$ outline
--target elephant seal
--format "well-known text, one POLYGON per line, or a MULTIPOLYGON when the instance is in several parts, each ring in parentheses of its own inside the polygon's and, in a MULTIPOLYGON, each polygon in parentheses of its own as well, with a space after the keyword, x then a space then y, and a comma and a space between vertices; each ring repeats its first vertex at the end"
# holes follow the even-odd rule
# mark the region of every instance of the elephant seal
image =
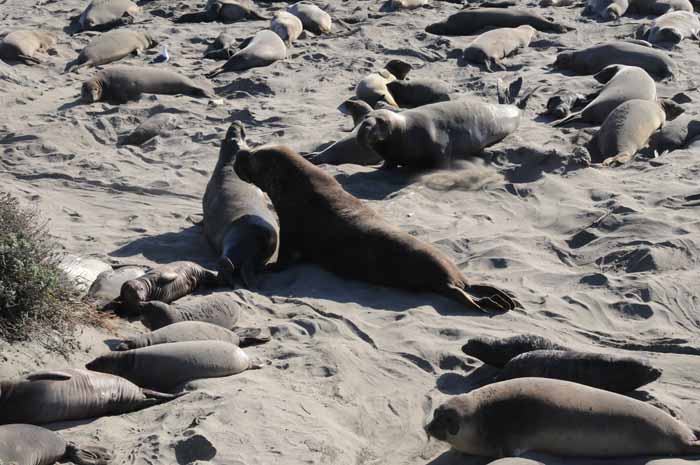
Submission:
POLYGON ((502 70, 506 70, 505 66, 501 63, 503 59, 514 54, 520 49, 528 47, 530 43, 536 34, 536 30, 531 26, 527 25, 523 25, 513 28, 503 28, 495 29, 482 33, 465 48, 463 56, 465 60, 473 63, 485 65, 486 69, 491 73, 493 67, 502 70))
POLYGON ((237 71, 243 71, 251 68, 268 66, 279 60, 285 59, 287 53, 285 44, 280 37, 275 32, 268 30, 263 30, 256 33, 252 39, 243 43, 241 49, 237 52, 223 65, 217 68, 206 75, 207 78, 212 78, 226 72, 237 71))
POLYGON ((388 89, 387 84, 396 80, 403 80, 412 68, 411 65, 401 60, 391 60, 382 70, 370 74, 363 78, 357 85, 355 91, 356 97, 373 107, 377 102, 382 100, 395 107, 399 106, 388 89))
POLYGON ((472 455, 499 457, 517 456, 527 452, 538 452, 561 456, 614 457, 672 455, 670 456, 700 454, 700 443, 690 428, 656 407, 622 395, 566 381, 537 378, 521 378, 495 383, 472 391, 468 394, 453 397, 436 409, 432 420, 426 427, 427 433, 436 439, 447 442, 456 450, 472 455))
POLYGON ((66 65, 64 72, 73 72, 85 66, 93 67, 117 61, 131 54, 139 54, 145 50, 155 47, 159 44, 149 34, 145 33, 128 30, 115 30, 96 37, 82 50, 77 58, 66 65))
POLYGON ((215 98, 213 90, 197 83, 188 78, 170 70, 150 67, 121 66, 119 67, 111 67, 98 72, 95 76, 83 83, 81 91, 81 97, 84 102, 89 103, 100 101, 109 101, 117 103, 123 103, 140 98, 143 93, 173 95, 182 94, 197 97, 215 98))
POLYGON ((428 169, 450 166, 455 160, 476 155, 485 148, 498 142, 517 129, 520 122, 521 112, 516 106, 484 103, 476 99, 458 100, 431 104, 397 113, 387 110, 376 110, 367 115, 357 128, 357 139, 360 145, 372 149, 385 160, 385 168, 392 168, 400 165, 417 169, 428 169))
POLYGON ((540 336, 526 334, 503 338, 477 337, 471 338, 462 346, 462 350, 465 354, 478 359, 487 364, 501 368, 507 364, 510 360, 519 355, 525 353, 538 350, 568 350, 566 347, 540 336))
POLYGON ((593 15, 605 20, 614 20, 619 18, 625 14, 629 7, 629 0, 587 0, 583 13, 587 15, 593 15))
POLYGON ((203 12, 184 14, 173 21, 176 23, 186 23, 207 22, 220 21, 226 23, 232 23, 248 19, 253 20, 264 20, 268 19, 256 11, 255 4, 250 0, 208 0, 203 12))
POLYGON ((629 100, 647 100, 652 102, 656 100, 656 84, 646 71, 636 66, 610 65, 594 76, 595 79, 605 85, 595 93, 586 97, 589 103, 581 110, 553 123, 554 126, 561 126, 569 123, 581 121, 597 124, 601 124, 610 113, 621 104, 629 100))
POLYGON ((163 112, 154 115, 148 118, 140 124, 119 142, 123 145, 130 145, 139 146, 156 136, 167 134, 169 130, 173 129, 180 121, 176 115, 170 113, 163 112))
POLYGON ((290 5, 286 11, 299 18, 303 25, 304 29, 316 34, 327 34, 331 32, 332 28, 332 20, 329 14, 324 11, 317 6, 307 1, 301 1, 290 5))
POLYGON ((246 353, 237 346, 227 342, 210 340, 169 343, 120 352, 112 352, 101 356, 85 365, 90 370, 119 376, 145 388, 161 391, 170 391, 190 381, 197 379, 229 376, 237 374, 249 369, 260 368, 260 365, 253 363, 246 353))
POLYGON ((111 301, 118 298, 120 294, 122 285, 127 281, 141 277, 149 270, 140 266, 122 266, 116 268, 104 271, 98 275, 88 290, 88 297, 94 300, 103 301, 111 301))
POLYGON ((278 34, 281 39, 286 42, 287 46, 291 47, 293 42, 298 39, 303 31, 303 25, 300 19, 296 16, 286 11, 277 11, 271 21, 270 29, 277 34, 278 34))
POLYGON ((367 165, 374 165, 381 162, 382 158, 371 149, 360 145, 356 138, 358 130, 354 129, 350 134, 335 142, 321 151, 316 153, 312 153, 306 156, 309 161, 315 165, 325 164, 334 165, 348 164, 367 165))
POLYGON ((615 64, 640 67, 657 80, 672 76, 675 69, 675 64, 666 54, 660 51, 636 42, 611 42, 592 46, 582 50, 571 52, 562 52, 558 54, 553 65, 556 68, 571 70, 580 74, 596 74, 608 66, 615 64))
POLYGON ((388 0, 380 9, 382 11, 413 10, 429 5, 429 0, 388 0))
POLYGON ((181 321, 142 335, 123 340, 114 350, 123 351, 163 344, 181 342, 214 340, 227 342, 242 347, 268 342, 271 337, 259 328, 238 328, 232 330, 206 322, 196 321, 181 321))
POLYGON ((63 369, 33 373, 24 377, 0 382, 0 404, 4 407, 0 413, 0 424, 24 423, 29 424, 43 424, 56 422, 94 418, 131 412, 172 400, 175 396, 141 388, 125 379, 116 376, 77 369, 63 369))
POLYGON ((129 313, 137 313, 142 303, 152 301, 158 301, 166 303, 170 303, 195 291, 201 286, 214 285, 219 283, 217 275, 195 263, 187 261, 179 261, 159 266, 140 277, 126 282, 122 285, 119 298, 122 309, 129 313))
POLYGON ((269 195, 280 218, 280 247, 278 267, 287 265, 293 258, 303 258, 316 263, 330 271, 349 278, 386 286, 421 292, 435 292, 458 302, 465 306, 488 312, 503 312, 514 308, 517 304, 507 293, 489 286, 470 284, 455 264, 439 250, 388 224, 362 202, 345 191, 334 178, 309 162, 292 150, 283 146, 264 146, 252 150, 239 152, 234 167, 239 177, 245 181, 254 183, 269 195), (342 238, 343 247, 338 247, 338 238, 342 238))
POLYGON ((586 97, 584 96, 568 90, 562 90, 548 100, 546 105, 547 109, 545 113, 559 119, 561 119, 569 115, 574 107, 579 106, 581 103, 586 101, 586 97))
POLYGON ((241 316, 241 306, 231 293, 217 293, 210 295, 196 298, 174 306, 158 301, 146 302, 140 306, 142 322, 146 327, 153 331, 178 322, 187 321, 197 321, 211 323, 229 329, 233 328, 241 316))
POLYGON ((11 62, 13 61, 22 62, 29 65, 41 63, 40 59, 35 56, 39 52, 47 52, 53 49, 57 42, 56 36, 50 33, 35 31, 19 30, 11 32, 0 40, 0 59, 11 62))
POLYGON ((349 99, 343 102, 338 108, 342 113, 350 116, 353 120, 353 128, 357 126, 367 114, 374 110, 370 105, 362 100, 357 99, 353 99, 349 99))
POLYGON ((573 351, 549 350, 537 350, 518 355, 509 361, 498 376, 497 380, 531 377, 556 379, 574 382, 613 392, 622 393, 629 392, 654 381, 660 377, 662 372, 643 361, 636 358, 614 355, 573 351))
POLYGON ((689 141, 700 135, 700 119, 699 115, 685 114, 667 123, 658 131, 651 136, 649 143, 650 148, 660 153, 686 147, 689 141))
POLYGON ((413 108, 433 103, 448 101, 451 99, 449 86, 444 81, 433 79, 412 79, 408 80, 395 80, 386 84, 387 89, 400 108, 413 108))
POLYGON ((432 24, 426 27, 426 32, 433 34, 454 36, 467 35, 472 35, 486 28, 513 28, 524 25, 528 25, 540 31, 563 33, 573 29, 568 26, 558 24, 530 11, 516 8, 474 8, 463 10, 450 16, 444 21, 432 24))
POLYGON ((92 0, 91 2, 79 17, 78 22, 80 29, 85 31, 90 30, 103 32, 116 27, 127 25, 133 23, 135 18, 141 11, 139 6, 129 0, 92 0))
POLYGON ((205 58, 217 60, 227 60, 235 54, 238 48, 237 41, 235 37, 225 32, 221 32, 217 37, 212 44, 209 45, 204 55, 205 58))
POLYGON ((667 44, 678 45, 684 38, 691 37, 700 40, 700 20, 694 12, 682 11, 671 11, 657 18, 649 24, 643 25, 636 31, 636 37, 654 44, 667 44))
POLYGON ((220 148, 219 157, 206 188, 203 200, 203 210, 204 216, 203 231, 206 239, 219 256, 218 266, 219 278, 227 282, 231 287, 235 287, 235 273, 239 275, 248 289, 255 286, 257 280, 256 275, 270 260, 278 249, 279 227, 275 212, 267 196, 258 188, 252 184, 242 181, 236 174, 233 167, 236 155, 239 150, 248 148, 245 139, 245 131, 242 123, 235 121, 229 128, 220 148))
POLYGON ((31 465, 53 465, 57 462, 69 461, 78 465, 107 465, 113 457, 106 449, 99 447, 79 447, 72 443, 67 442, 62 436, 55 432, 42 427, 24 424, 12 424, 0 426, 0 462, 8 464, 31 465))
POLYGON ((682 11, 693 12, 694 10, 692 3, 688 0, 630 0, 630 11, 642 15, 662 15, 670 11, 682 11))

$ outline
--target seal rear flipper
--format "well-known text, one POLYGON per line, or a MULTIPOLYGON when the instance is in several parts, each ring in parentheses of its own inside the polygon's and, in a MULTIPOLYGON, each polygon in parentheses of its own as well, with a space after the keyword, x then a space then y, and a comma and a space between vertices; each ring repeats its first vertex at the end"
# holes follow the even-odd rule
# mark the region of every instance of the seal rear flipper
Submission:
POLYGON ((484 285, 467 285, 465 288, 466 292, 477 297, 483 297, 499 303, 506 306, 509 311, 517 307, 523 308, 522 306, 506 292, 495 287, 484 285))
POLYGON ((69 460, 77 465, 107 465, 113 458, 112 454, 105 448, 92 446, 88 447, 80 448, 70 442, 66 448, 66 454, 64 458, 69 460))
POLYGON ((501 78, 497 82, 497 88, 498 100, 499 104, 514 104, 516 98, 520 92, 523 82, 523 77, 519 77, 513 81, 505 88, 505 84, 501 78))
POLYGON ((272 339, 269 330, 264 330, 261 328, 236 328, 235 326, 232 330, 239 338, 239 347, 243 348, 266 343, 272 339))
POLYGON ((210 79, 215 77, 227 71, 225 69, 223 66, 220 67, 206 74, 205 76, 210 79))
POLYGON ((74 72, 83 67, 87 65, 87 60, 81 60, 80 57, 74 60, 67 63, 64 69, 64 73, 69 73, 74 72))
POLYGON ((142 392, 146 398, 145 400, 150 402, 145 406, 155 405, 167 402, 178 398, 184 396, 187 392, 182 392, 174 394, 170 394, 143 388, 142 392))

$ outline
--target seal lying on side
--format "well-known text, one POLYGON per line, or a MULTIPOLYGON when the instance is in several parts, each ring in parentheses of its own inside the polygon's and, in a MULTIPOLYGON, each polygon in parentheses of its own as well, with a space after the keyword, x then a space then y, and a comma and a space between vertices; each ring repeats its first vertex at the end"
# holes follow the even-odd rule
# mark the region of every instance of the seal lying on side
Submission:
POLYGON ((278 262, 282 267, 295 258, 304 258, 340 275, 376 284, 421 292, 434 292, 455 300, 465 306, 489 312, 501 312, 513 309, 516 304, 505 292, 489 286, 470 284, 454 263, 439 250, 388 224, 362 202, 345 191, 335 179, 285 146, 263 146, 247 152, 239 152, 234 167, 240 178, 258 186, 270 196, 280 219, 280 249, 278 262))
POLYGON ((241 316, 241 308, 233 293, 216 293, 211 295, 196 298, 174 306, 158 301, 146 302, 140 306, 140 310, 143 324, 153 331, 178 322, 187 321, 195 321, 206 322, 229 329, 233 328, 241 316))
POLYGON ((450 101, 450 90, 448 85, 444 81, 433 79, 412 79, 408 80, 395 80, 386 84, 387 89, 400 108, 412 108, 434 103, 446 101, 450 101))
POLYGON ((170 70, 151 67, 121 66, 119 67, 111 67, 98 72, 94 77, 84 82, 81 91, 81 99, 88 103, 100 101, 109 101, 119 103, 123 103, 140 98, 143 93, 171 95, 182 94, 197 97, 215 98, 213 90, 197 83, 188 78, 170 70))
POLYGON ((50 33, 35 31, 19 30, 11 32, 0 40, 0 59, 7 61, 18 61, 27 64, 37 64, 41 62, 35 55, 41 52, 46 52, 52 49, 56 45, 57 41, 56 37, 50 33))
POLYGON ((530 11, 516 8, 475 8, 466 9, 452 15, 442 22, 432 24, 426 27, 426 32, 439 35, 473 35, 483 29, 488 28, 513 28, 524 25, 528 25, 540 31, 561 33, 569 31, 571 27, 558 24, 530 11))
POLYGON ((286 42, 287 46, 291 47, 293 42, 298 39, 303 31, 303 25, 301 21, 297 16, 285 11, 277 11, 271 21, 270 29, 274 32, 279 35, 282 40, 286 42))
POLYGON ((649 147, 660 153, 686 147, 689 141, 700 135, 700 119, 699 115, 685 114, 667 123, 658 131, 651 136, 649 143, 649 147))
POLYGON ((465 354, 478 359, 487 364, 497 367, 503 367, 512 359, 521 354, 528 352, 539 350, 568 350, 567 348, 543 337, 535 335, 517 335, 515 336, 498 339, 497 338, 481 337, 470 338, 467 343, 462 346, 462 350, 465 354))
POLYGON ((397 80, 403 80, 412 68, 411 65, 401 60, 391 60, 382 70, 370 74, 363 78, 357 85, 355 91, 356 97, 365 102, 370 106, 374 106, 378 101, 383 100, 393 106, 398 107, 397 103, 388 89, 387 85, 391 82, 397 80))
POLYGON ((256 284, 256 275, 268 262, 277 250, 279 231, 278 221, 268 198, 259 188, 238 178, 233 168, 235 157, 239 150, 248 148, 242 123, 235 121, 229 128, 220 149, 218 160, 207 185, 203 200, 203 209, 204 217, 203 232, 208 242, 219 255, 218 269, 220 278, 226 281, 231 287, 235 287, 235 272, 241 277, 248 289, 256 284))
POLYGON ((73 72, 83 67, 88 66, 93 67, 117 61, 131 54, 139 54, 145 50, 155 47, 159 44, 148 34, 124 29, 120 30, 111 31, 96 37, 82 50, 77 58, 66 65, 65 72, 73 72))
POLYGON ((230 23, 248 19, 255 20, 263 20, 267 19, 256 11, 254 3, 250 0, 208 0, 204 12, 186 14, 181 16, 173 22, 178 23, 207 22, 220 21, 226 23, 230 23))
POLYGON ((631 357, 585 352, 553 350, 538 350, 522 354, 510 360, 505 366, 496 379, 501 380, 530 377, 557 379, 574 382, 609 391, 621 393, 629 392, 654 381, 660 377, 662 372, 644 361, 631 357))
POLYGON ((317 6, 309 2, 301 1, 287 7, 287 12, 288 12, 299 18, 303 25, 304 29, 316 34, 325 34, 330 33, 332 29, 332 20, 329 14, 324 11, 317 6))
POLYGON ((140 386, 161 391, 169 391, 195 379, 231 376, 253 368, 261 368, 253 363, 244 351, 231 343, 219 341, 191 341, 163 344, 121 352, 112 352, 97 358, 85 365, 90 370, 120 376, 140 386))
POLYGON ((503 28, 491 30, 481 34, 475 40, 470 43, 464 51, 464 59, 470 62, 484 65, 490 73, 494 67, 505 71, 506 69, 501 60, 516 53, 519 50, 528 46, 536 34, 536 30, 531 26, 527 25, 523 25, 515 28, 503 28))
POLYGON ((583 13, 586 15, 594 15, 606 20, 614 20, 619 18, 625 14, 629 7, 629 0, 587 0, 583 13))
POLYGON ((670 44, 675 45, 680 43, 684 38, 691 37, 696 39, 700 39, 700 20, 694 12, 682 11, 672 11, 657 18, 649 24, 642 25, 636 32, 636 37, 655 44, 670 44))
POLYGON ((143 122, 127 135, 120 140, 120 143, 124 145, 132 145, 139 146, 143 144, 154 137, 161 135, 167 135, 180 121, 176 115, 164 112, 151 116, 143 122))
POLYGON ((115 376, 76 369, 59 370, 36 372, 21 378, 0 382, 0 404, 4 406, 0 413, 0 424, 24 423, 29 424, 42 424, 63 421, 86 419, 131 412, 172 400, 175 396, 140 388, 125 379, 115 376))
POLYGON ((630 0, 630 12, 643 15, 662 15, 671 11, 682 11, 693 12, 694 10, 692 3, 688 0, 630 0))
POLYGON ((72 443, 68 443, 62 436, 55 432, 38 426, 23 424, 0 425, 0 462, 9 464, 30 465, 53 465, 57 462, 69 461, 78 465, 105 465, 111 461, 112 457, 105 448, 97 447, 79 447, 72 443))
POLYGON ((247 70, 251 68, 268 66, 279 60, 286 59, 286 47, 283 41, 275 32, 268 30, 263 30, 256 33, 252 39, 243 43, 241 49, 237 52, 223 65, 207 74, 206 78, 212 78, 226 72, 247 70))
POLYGON ((129 0, 92 0, 80 16, 78 22, 81 30, 85 30, 106 31, 113 28, 133 23, 135 18, 141 11, 139 6, 129 0))
POLYGON ((546 105, 547 109, 546 114, 559 119, 566 117, 571 113, 572 109, 580 105, 581 103, 586 101, 586 97, 566 89, 562 89, 555 95, 549 98, 546 105))
POLYGON ((488 385, 463 395, 453 397, 436 409, 432 420, 426 427, 427 433, 434 438, 447 442, 456 450, 472 455, 499 457, 520 455, 526 452, 538 452, 561 456, 606 457, 647 456, 676 456, 700 453, 700 443, 690 428, 656 407, 622 395, 570 382, 540 378, 522 378, 488 385))

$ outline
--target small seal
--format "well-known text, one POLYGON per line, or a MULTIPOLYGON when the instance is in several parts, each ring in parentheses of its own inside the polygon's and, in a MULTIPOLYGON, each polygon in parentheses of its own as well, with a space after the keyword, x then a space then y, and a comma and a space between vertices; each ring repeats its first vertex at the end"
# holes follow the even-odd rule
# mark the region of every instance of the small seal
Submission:
POLYGON ((478 359, 487 364, 501 368, 512 359, 521 354, 537 350, 568 350, 567 348, 559 344, 537 335, 525 334, 527 335, 518 335, 505 338, 476 337, 470 339, 462 346, 462 350, 465 354, 478 359))
POLYGON ((209 323, 230 329, 238 322, 241 314, 241 306, 235 298, 235 294, 218 292, 207 296, 194 298, 176 305, 171 305, 158 301, 145 302, 139 306, 142 318, 142 323, 148 328, 153 331, 178 322, 189 321, 197 321, 209 323))
POLYGON ((291 47, 293 42, 298 39, 303 31, 303 25, 300 19, 296 16, 286 11, 277 11, 271 21, 270 29, 274 32, 279 35, 282 40, 286 42, 287 46, 291 47))
POLYGON ((536 31, 532 26, 524 25, 513 28, 501 28, 488 31, 483 33, 470 43, 464 51, 464 59, 470 62, 478 64, 483 64, 489 72, 492 72, 494 67, 500 70, 507 70, 502 61, 503 59, 514 54, 520 49, 528 47, 536 33, 536 31))
POLYGON ((80 29, 85 31, 90 30, 104 32, 113 28, 126 25, 133 23, 136 16, 141 12, 141 8, 130 0, 92 0, 80 16, 78 22, 80 29))
POLYGON ((327 34, 331 32, 332 28, 332 20, 330 15, 317 6, 307 1, 301 1, 290 5, 286 11, 299 18, 303 25, 304 29, 316 34, 327 34))

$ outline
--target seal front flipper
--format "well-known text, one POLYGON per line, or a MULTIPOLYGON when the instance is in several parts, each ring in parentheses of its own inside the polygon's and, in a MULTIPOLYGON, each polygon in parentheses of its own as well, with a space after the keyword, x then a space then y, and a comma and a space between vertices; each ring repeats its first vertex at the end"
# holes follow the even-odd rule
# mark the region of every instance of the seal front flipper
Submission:
POLYGON ((90 447, 79 447, 71 443, 69 443, 66 448, 66 453, 65 458, 78 465, 106 465, 113 460, 112 454, 105 448, 92 446, 90 447))
POLYGON ((237 287, 237 283, 235 277, 236 268, 228 257, 222 255, 217 262, 217 268, 219 280, 220 283, 234 289, 237 287))
POLYGON ((30 374, 25 378, 29 381, 66 381, 72 379, 73 377, 71 374, 66 372, 56 370, 58 371, 44 371, 30 374))

